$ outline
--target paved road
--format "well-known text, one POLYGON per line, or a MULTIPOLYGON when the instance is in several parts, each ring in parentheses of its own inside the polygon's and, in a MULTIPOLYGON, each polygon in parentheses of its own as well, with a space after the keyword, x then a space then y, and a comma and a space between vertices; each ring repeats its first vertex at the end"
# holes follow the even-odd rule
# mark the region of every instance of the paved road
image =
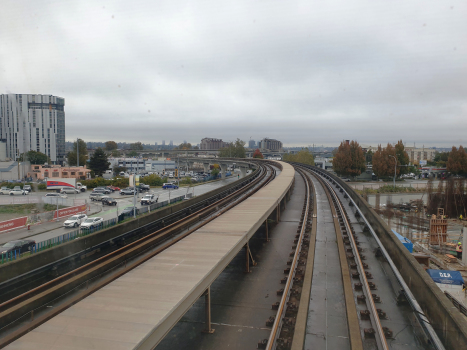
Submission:
MULTIPOLYGON (((4 233, 0 233, 0 244, 13 240, 25 238, 33 239, 37 242, 44 241, 62 235, 71 231, 73 229, 67 229, 63 227, 63 222, 67 218, 63 218, 57 222, 47 222, 40 225, 32 226, 29 231, 26 228, 4 233)), ((125 208, 129 206, 133 206, 133 196, 123 196, 116 192, 109 195, 117 199, 117 206, 104 206, 99 202, 90 202, 89 197, 90 191, 75 195, 68 195, 68 198, 77 199, 87 199, 91 204, 90 217, 100 216, 106 220, 116 217, 125 208)), ((200 195, 215 189, 226 185, 231 182, 237 180, 237 176, 189 188, 189 192, 195 196, 200 195)), ((149 192, 159 196, 159 202, 163 201, 179 196, 187 194, 188 189, 185 186, 176 190, 164 190, 160 188, 153 189, 149 192)), ((43 193, 31 193, 31 198, 43 196, 43 193)), ((139 201, 144 194, 139 194, 136 206, 141 207, 139 201)), ((30 196, 16 196, 25 198, 30 196)))

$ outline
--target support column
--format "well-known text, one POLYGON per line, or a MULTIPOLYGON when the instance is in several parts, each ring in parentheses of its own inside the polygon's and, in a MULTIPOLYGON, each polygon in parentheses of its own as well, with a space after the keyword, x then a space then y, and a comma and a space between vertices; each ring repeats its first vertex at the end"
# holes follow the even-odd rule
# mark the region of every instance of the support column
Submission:
POLYGON ((212 334, 216 330, 211 327, 211 308, 210 289, 210 285, 206 290, 204 294, 205 298, 205 328, 202 333, 207 333, 212 334))
POLYGON ((265 223, 265 228, 266 238, 266 242, 269 242, 268 231, 268 221, 266 218, 265 223))
POLYGON ((224 179, 225 179, 226 175, 227 168, 227 164, 220 164, 221 172, 221 178, 224 179))
POLYGON ((208 163, 203 163, 204 171, 204 173, 208 173, 210 169, 209 170, 210 166, 209 168, 210 164, 208 163))
POLYGON ((245 247, 245 259, 245 271, 243 272, 247 273, 251 272, 249 265, 249 254, 250 256, 249 250, 249 246, 247 242, 244 247, 245 247))
POLYGON ((247 168, 242 166, 240 166, 240 170, 241 178, 244 178, 246 176, 247 168))

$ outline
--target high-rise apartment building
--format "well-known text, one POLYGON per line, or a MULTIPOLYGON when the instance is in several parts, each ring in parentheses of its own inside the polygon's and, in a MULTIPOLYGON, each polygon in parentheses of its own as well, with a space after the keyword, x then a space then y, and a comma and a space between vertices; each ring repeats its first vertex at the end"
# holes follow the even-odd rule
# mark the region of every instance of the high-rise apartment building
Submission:
POLYGON ((222 139, 208 138, 204 138, 201 140, 200 149, 203 150, 217 150, 221 148, 229 146, 228 145, 228 143, 222 141, 222 139))
POLYGON ((254 140, 249 140, 248 147, 251 149, 255 148, 256 144, 256 141, 254 140))
POLYGON ((53 163, 62 164, 65 160, 65 116, 64 107, 65 103, 63 98, 50 95, 16 94, 4 94, 0 96, 0 139, 6 143, 6 157, 15 160, 23 153, 33 150, 47 154, 53 163))
POLYGON ((260 148, 262 149, 274 151, 281 151, 282 149, 282 142, 274 139, 264 138, 264 139, 260 141, 260 148))

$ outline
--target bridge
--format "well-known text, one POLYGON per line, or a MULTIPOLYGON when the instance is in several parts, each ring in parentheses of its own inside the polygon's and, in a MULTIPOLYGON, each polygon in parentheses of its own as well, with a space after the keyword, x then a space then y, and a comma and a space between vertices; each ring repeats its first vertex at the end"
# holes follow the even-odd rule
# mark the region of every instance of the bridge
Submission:
MULTIPOLYGON (((120 260, 118 273, 94 290, 86 292, 92 285, 87 284, 82 296, 53 315, 36 316, 28 310, 25 332, 23 323, 6 336, 10 341, 4 343, 7 349, 80 349, 87 348, 110 349, 236 348, 295 349, 309 348, 350 349, 406 349, 457 349, 467 344, 467 322, 385 224, 363 199, 341 180, 318 168, 280 162, 256 162, 239 164, 254 171, 250 174, 242 173, 243 177, 223 194, 217 193, 200 207, 207 208, 207 213, 190 209, 188 201, 182 203, 179 212, 186 214, 184 221, 163 222, 160 230, 150 234, 151 245, 140 240, 125 244, 129 251, 140 251, 142 259, 118 257, 123 248, 115 250, 110 260, 120 260), (177 228, 177 234, 168 240, 161 240, 156 233, 177 228), (44 317, 43 322, 27 327, 35 318, 44 317)), ((0 320, 6 320, 9 312, 26 308, 29 299, 25 296, 15 302, 8 301, 0 304, 0 320)), ((227 166, 239 161, 232 159, 215 160, 227 166)), ((62 307, 52 303, 53 309, 62 307)), ((39 299, 39 293, 30 296, 39 299)))

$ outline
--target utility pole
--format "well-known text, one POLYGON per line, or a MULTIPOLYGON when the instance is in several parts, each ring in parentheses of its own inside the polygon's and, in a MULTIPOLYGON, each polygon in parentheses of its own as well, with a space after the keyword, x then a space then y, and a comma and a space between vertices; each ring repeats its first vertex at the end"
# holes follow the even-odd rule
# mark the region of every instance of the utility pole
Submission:
POLYGON ((77 166, 79 169, 79 138, 77 138, 77 153, 76 151, 77 155, 77 166))
POLYGON ((395 160, 395 168, 394 175, 393 186, 395 190, 395 180, 396 176, 397 162, 397 158, 395 156, 389 155, 389 157, 393 157, 395 160))

